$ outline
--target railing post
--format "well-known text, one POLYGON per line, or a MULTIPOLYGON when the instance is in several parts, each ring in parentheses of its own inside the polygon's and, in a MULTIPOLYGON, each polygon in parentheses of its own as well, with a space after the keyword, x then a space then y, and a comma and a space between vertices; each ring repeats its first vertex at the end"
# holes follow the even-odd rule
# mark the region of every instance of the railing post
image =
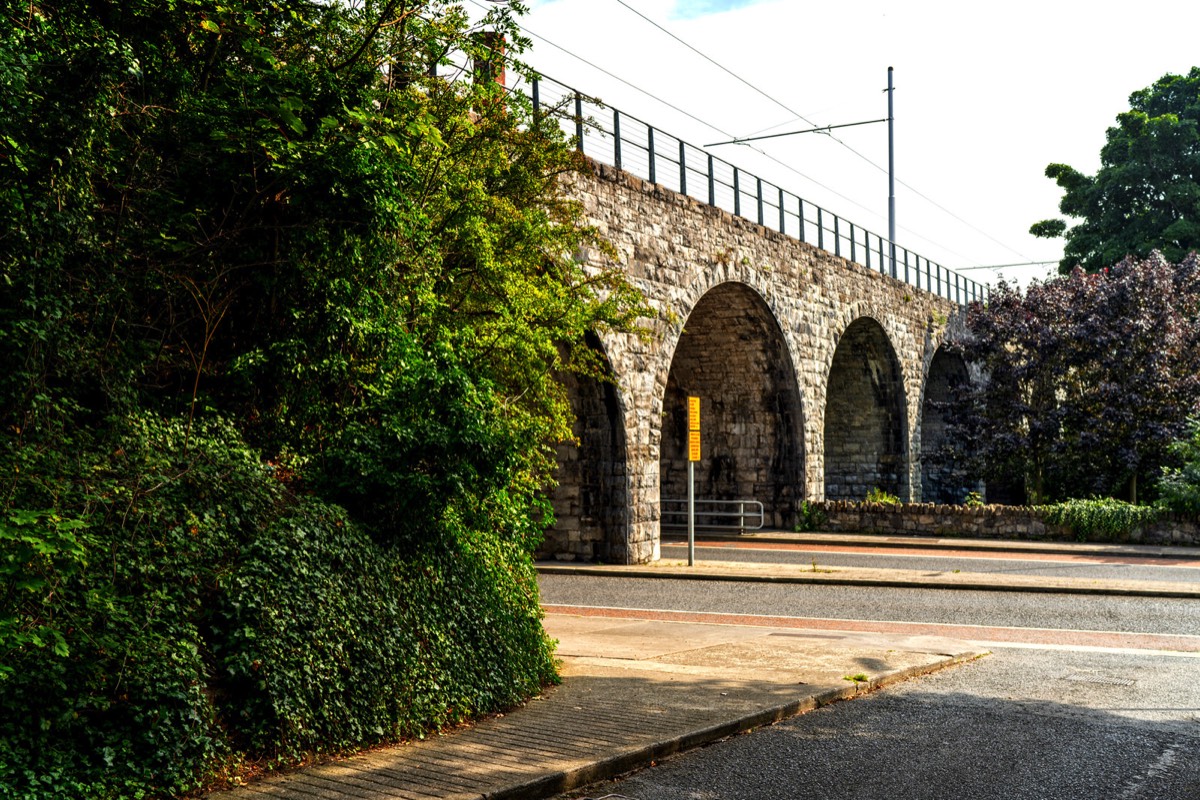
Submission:
POLYGON ((819 249, 824 250, 824 237, 823 214, 823 209, 818 205, 817 210, 818 245, 819 249))
POLYGON ((679 156, 680 178, 680 193, 686 195, 687 191, 686 151, 684 142, 680 139, 679 144, 679 156))
POLYGON ((744 502, 739 502, 739 535, 745 535, 744 514, 744 502))
POLYGON ((582 104, 582 97, 580 92, 575 91, 575 116, 577 145, 577 149, 580 153, 584 152, 583 127, 582 104))
POLYGON ((709 153, 708 158, 708 202, 710 206, 715 205, 715 185, 714 162, 714 157, 709 153))
POLYGON ((533 120, 536 126, 538 115, 540 111, 539 84, 539 80, 535 77, 531 83, 532 102, 533 116, 533 120))
POLYGON ((735 216, 741 216, 740 182, 739 181, 739 170, 735 165, 733 168, 733 181, 734 203, 734 212, 735 216))
POLYGON ((757 222, 761 227, 764 223, 763 204, 763 192, 762 179, 757 177, 756 178, 757 202, 757 222))
POLYGON ((803 199, 798 197, 799 240, 802 242, 806 241, 805 221, 804 212, 804 203, 803 199))
POLYGON ((855 226, 852 222, 850 225, 850 258, 851 262, 856 262, 856 233, 855 226))
POLYGON ((886 261, 884 256, 883 241, 882 237, 879 237, 879 248, 878 252, 879 260, 879 267, 881 274, 885 274, 887 267, 886 261))
POLYGON ((648 143, 649 165, 649 181, 652 183, 657 183, 656 178, 655 156, 654 135, 654 128, 648 125, 648 143))
POLYGON ((839 257, 841 256, 840 245, 840 219, 835 213, 833 226, 834 239, 834 252, 835 256, 839 257))
POLYGON ((864 265, 869 271, 871 268, 871 249, 869 243, 870 232, 866 230, 864 237, 865 265, 864 265))
POLYGON ((910 281, 909 254, 909 251, 905 250, 904 265, 904 280, 907 285, 910 281))
POLYGON ((784 192, 782 188, 779 188, 778 193, 779 226, 779 232, 786 235, 786 221, 784 204, 785 202, 784 192))
POLYGON ((621 137, 620 122, 620 111, 614 108, 613 113, 614 141, 614 166, 618 169, 622 169, 621 137))

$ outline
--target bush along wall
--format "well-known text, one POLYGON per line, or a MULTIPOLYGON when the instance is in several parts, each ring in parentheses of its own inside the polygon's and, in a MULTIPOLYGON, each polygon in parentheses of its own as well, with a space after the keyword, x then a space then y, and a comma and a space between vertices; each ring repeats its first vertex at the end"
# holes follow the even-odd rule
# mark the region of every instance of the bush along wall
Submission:
POLYGON ((104 456, 74 463, 25 458, 25 468, 40 470, 39 486, 24 497, 34 505, 55 493, 60 504, 81 510, 74 526, 44 514, 8 512, 1 529, 6 545, 0 585, 9 606, 0 635, 0 793, 9 798, 177 796, 245 769, 247 757, 264 767, 412 735, 515 704, 555 678, 550 644, 543 633, 528 551, 499 536, 456 528, 450 519, 418 550, 377 543, 336 507, 295 493, 268 470, 231 427, 216 421, 187 431, 186 422, 143 417, 119 423, 89 449, 104 456))
POLYGON ((969 506, 910 503, 897 504, 832 501, 809 503, 813 513, 822 513, 826 516, 820 529, 828 532, 894 535, 917 535, 1038 540, 1114 541, 1166 545, 1200 545, 1200 523, 1196 518, 1106 499, 1102 500, 1076 500, 1050 506, 1016 506, 994 505, 969 506))

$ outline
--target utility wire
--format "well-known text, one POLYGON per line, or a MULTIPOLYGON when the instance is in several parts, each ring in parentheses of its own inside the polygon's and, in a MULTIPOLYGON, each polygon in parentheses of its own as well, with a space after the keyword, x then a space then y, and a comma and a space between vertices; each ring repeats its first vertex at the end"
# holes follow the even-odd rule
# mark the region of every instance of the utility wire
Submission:
MULTIPOLYGON (((649 98, 722 135, 732 137, 732 133, 679 107, 668 101, 590 61, 574 52, 536 33, 526 26, 521 24, 522 30, 530 36, 546 43, 573 58, 649 98)), ((879 216, 877 211, 808 175, 764 150, 755 146, 745 145, 775 165, 805 180, 873 216, 879 216)), ((946 253, 956 256, 963 261, 969 262, 973 259, 951 248, 933 241, 916 231, 901 225, 899 229, 920 240, 946 253)), ((478 6, 477 0, 471 0, 478 6)))
MULTIPOLYGON (((575 52, 537 33, 524 24, 517 24, 528 35, 545 43, 631 89, 722 135, 733 138, 734 134, 685 110, 637 85, 592 62, 575 52)), ((758 147, 744 145, 779 167, 805 180, 873 216, 878 216, 878 212, 812 177, 758 147)), ((936 242, 911 229, 901 225, 899 229, 937 249, 968 262, 974 259, 936 242)), ((482 10, 488 8, 477 0, 470 1, 482 10)), ((812 124, 811 120, 798 115, 801 120, 812 124)), ((783 106, 791 115, 796 112, 783 106)))
MULTIPOLYGON (((619 4, 653 26, 760 95, 813 127, 820 127, 814 122, 735 73, 695 47, 633 7, 624 0, 614 0, 619 4)), ((1021 257, 1028 259, 1026 255, 1020 252, 964 219, 905 182, 897 178, 897 182, 938 209, 999 245, 1021 257)), ((836 137, 830 136, 836 142, 886 175, 888 170, 836 137)))
MULTIPOLYGON (((521 24, 522 29, 529 35, 555 48, 603 74, 702 125, 724 136, 735 137, 732 133, 687 111, 594 63, 574 52, 536 33, 526 26, 521 24)), ((876 212, 831 187, 777 159, 759 148, 752 149, 780 166, 853 205, 871 214, 876 212)), ((478 6, 477 0, 471 0, 478 6)))
POLYGON ((1061 263, 1057 260, 1051 261, 1031 261, 1015 263, 992 265, 983 265, 958 268, 956 271, 963 271, 987 269, 993 270, 1014 267, 1038 266, 1055 265, 1061 263))

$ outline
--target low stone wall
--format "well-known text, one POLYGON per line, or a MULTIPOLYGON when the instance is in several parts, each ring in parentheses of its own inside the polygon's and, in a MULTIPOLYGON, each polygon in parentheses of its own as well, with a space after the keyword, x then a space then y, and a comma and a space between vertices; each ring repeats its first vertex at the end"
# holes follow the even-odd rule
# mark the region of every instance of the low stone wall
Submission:
MULTIPOLYGON (((970 506, 923 504, 892 504, 827 501, 808 504, 811 509, 825 513, 826 519, 819 529, 829 532, 904 535, 947 536, 1028 540, 1074 540, 1075 536, 1070 527, 1046 523, 1037 507, 992 505, 970 506)), ((1123 542, 1163 545, 1200 545, 1200 525, 1194 520, 1168 515, 1158 521, 1133 531, 1123 542)))

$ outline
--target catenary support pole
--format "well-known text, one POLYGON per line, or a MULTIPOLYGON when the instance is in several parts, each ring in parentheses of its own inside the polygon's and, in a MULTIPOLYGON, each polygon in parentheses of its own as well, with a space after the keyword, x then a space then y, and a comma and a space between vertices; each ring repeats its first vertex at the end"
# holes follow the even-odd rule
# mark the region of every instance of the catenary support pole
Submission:
POLYGON ((894 93, 893 80, 893 68, 888 66, 888 150, 889 164, 888 169, 889 181, 888 214, 890 252, 892 275, 896 276, 896 256, 895 252, 896 232, 895 197, 894 129, 893 98, 894 93))

